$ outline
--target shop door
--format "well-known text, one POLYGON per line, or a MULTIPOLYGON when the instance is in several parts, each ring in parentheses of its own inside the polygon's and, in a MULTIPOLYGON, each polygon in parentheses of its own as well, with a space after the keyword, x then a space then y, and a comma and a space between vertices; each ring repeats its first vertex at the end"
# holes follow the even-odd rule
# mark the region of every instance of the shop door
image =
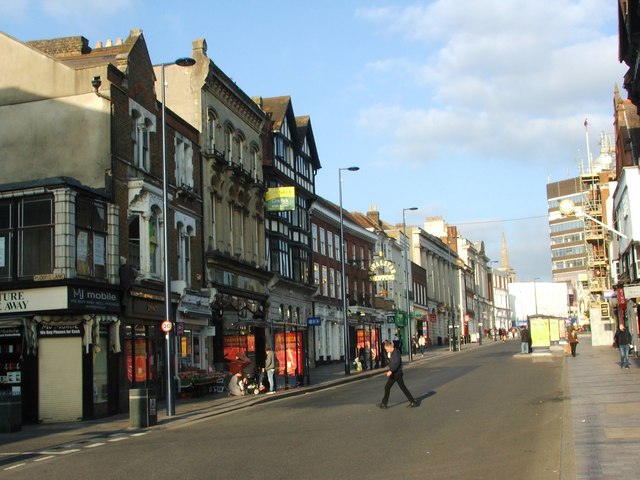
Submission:
POLYGON ((82 341, 81 337, 61 338, 40 338, 38 350, 39 386, 39 422, 46 423, 76 421, 82 418, 82 341))

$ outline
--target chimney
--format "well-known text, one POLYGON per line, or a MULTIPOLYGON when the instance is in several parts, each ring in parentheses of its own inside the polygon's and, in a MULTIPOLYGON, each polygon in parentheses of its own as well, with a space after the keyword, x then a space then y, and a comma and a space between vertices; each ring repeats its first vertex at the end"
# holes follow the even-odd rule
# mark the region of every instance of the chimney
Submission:
POLYGON ((380 226, 380 215, 378 209, 377 211, 377 206, 371 204, 368 208, 367 215, 366 215, 368 219, 369 219, 377 225, 380 226))

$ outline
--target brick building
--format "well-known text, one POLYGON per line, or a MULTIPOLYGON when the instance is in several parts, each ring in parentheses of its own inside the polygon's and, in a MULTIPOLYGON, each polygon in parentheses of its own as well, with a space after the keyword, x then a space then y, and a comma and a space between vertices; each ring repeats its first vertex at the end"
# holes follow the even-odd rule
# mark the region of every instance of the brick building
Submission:
MULTIPOLYGON (((91 47, 83 36, 24 43, 0 33, 0 46, 6 54, 0 60, 0 151, 4 169, 0 195, 3 223, 1 292, 4 297, 23 299, 10 310, 6 303, 0 311, 0 332, 4 352, 15 353, 1 359, 5 370, 20 371, 19 381, 3 385, 21 393, 25 422, 65 421, 117 413, 127 409, 129 387, 154 387, 161 398, 165 393, 165 341, 159 325, 164 318, 164 231, 167 227, 172 318, 201 303, 202 269, 202 184, 198 131, 166 109, 167 213, 163 200, 163 120, 152 63, 141 31, 132 30, 128 38, 91 47)), ((209 317, 208 304, 198 313, 209 317)))

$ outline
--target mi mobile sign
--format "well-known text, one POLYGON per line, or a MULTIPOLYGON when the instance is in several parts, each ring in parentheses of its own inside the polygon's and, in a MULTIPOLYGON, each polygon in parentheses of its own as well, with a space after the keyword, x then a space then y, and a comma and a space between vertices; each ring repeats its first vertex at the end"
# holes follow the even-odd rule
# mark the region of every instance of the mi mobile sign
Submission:
POLYGON ((266 209, 268 212, 279 211, 291 211, 295 210, 295 187, 275 187, 273 188, 269 188, 266 193, 266 209))

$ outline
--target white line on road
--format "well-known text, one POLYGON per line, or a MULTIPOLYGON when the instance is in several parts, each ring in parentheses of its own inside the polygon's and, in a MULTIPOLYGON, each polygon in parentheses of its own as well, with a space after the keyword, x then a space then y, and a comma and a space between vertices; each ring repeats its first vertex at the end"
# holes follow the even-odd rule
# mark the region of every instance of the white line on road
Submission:
POLYGON ((84 448, 90 449, 88 448, 93 448, 105 445, 105 443, 103 442, 97 442, 99 443, 94 443, 90 445, 88 445, 84 448))
POLYGON ((25 463, 19 463, 21 464, 17 464, 10 467, 8 467, 4 469, 6 471, 18 468, 23 466, 27 464, 25 463))
POLYGON ((44 461, 55 457, 52 455, 48 455, 50 456, 47 456, 35 459, 34 462, 39 462, 44 461))

